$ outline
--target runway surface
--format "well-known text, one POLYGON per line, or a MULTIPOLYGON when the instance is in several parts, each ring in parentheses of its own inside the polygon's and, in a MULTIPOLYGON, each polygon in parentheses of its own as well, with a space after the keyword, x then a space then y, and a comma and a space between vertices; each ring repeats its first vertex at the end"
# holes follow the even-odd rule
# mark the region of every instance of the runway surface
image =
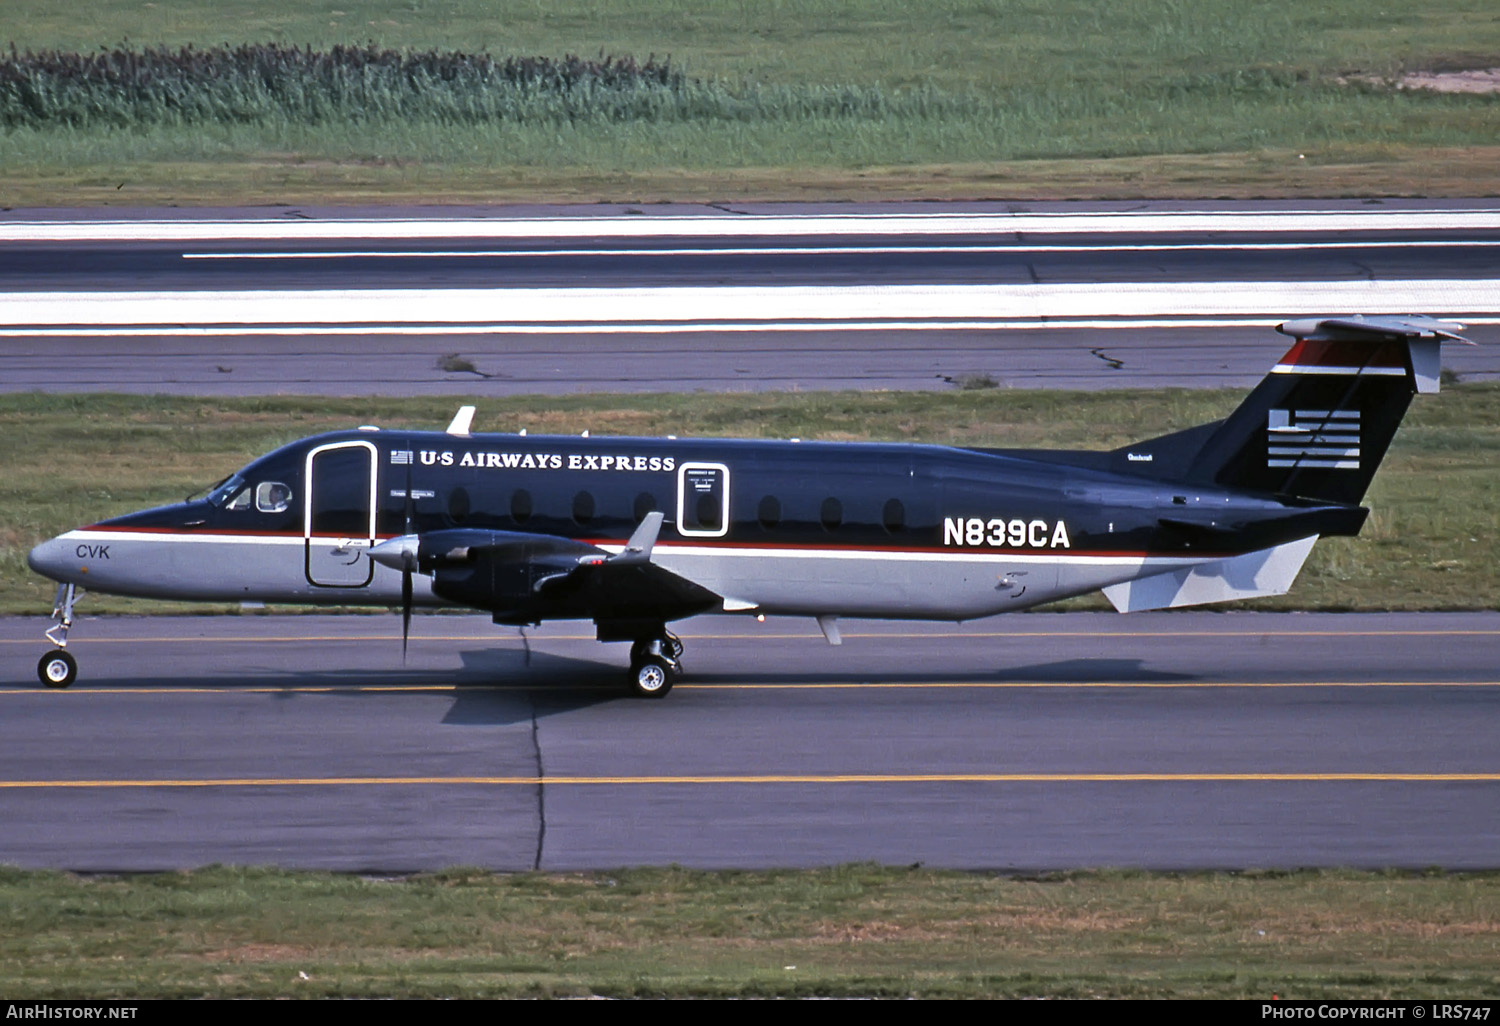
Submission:
POLYGON ((1500 864, 1500 749, 1493 730, 1500 699, 1500 615, 1173 614, 1021 614, 958 626, 844 622, 844 646, 829 647, 811 621, 705 617, 683 623, 688 678, 661 702, 623 697, 624 649, 595 643, 585 625, 551 624, 528 639, 471 616, 418 617, 409 663, 403 667, 395 617, 230 617, 81 619, 72 635, 82 677, 71 691, 46 691, 34 679, 42 620, 1 619, 0 863, 99 870, 160 869, 226 862, 386 872, 471 864, 503 869, 576 869, 671 863, 705 867, 809 866, 858 860, 974 868, 1368 866, 1493 868, 1500 864))
POLYGON ((1076 204, 581 208, 426 211, 143 212, 135 217, 9 213, 0 218, 0 389, 201 394, 503 394, 601 391, 950 388, 967 376, 987 375, 1008 387, 1245 386, 1257 380, 1285 347, 1268 329, 1285 318, 1323 314, 1424 312, 1468 322, 1478 348, 1448 347, 1447 367, 1467 380, 1500 378, 1500 207, 1492 203, 1076 204))

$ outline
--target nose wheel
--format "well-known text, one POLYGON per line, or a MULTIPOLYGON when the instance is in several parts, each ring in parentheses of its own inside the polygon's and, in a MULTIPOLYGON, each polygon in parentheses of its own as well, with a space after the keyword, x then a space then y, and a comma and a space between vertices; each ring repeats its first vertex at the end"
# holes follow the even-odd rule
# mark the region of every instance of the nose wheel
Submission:
POLYGON ((52 688, 65 688, 73 683, 77 675, 77 663, 73 656, 66 650, 67 636, 73 621, 73 607, 81 591, 72 584, 60 584, 52 613, 54 624, 43 634, 57 648, 42 657, 37 666, 38 679, 46 686, 52 688))
POLYGON ((682 642, 674 635, 665 632, 660 638, 638 640, 632 644, 629 683, 632 693, 638 697, 649 698, 662 698, 669 692, 681 673, 680 657, 683 650, 682 642))
POLYGON ((44 655, 39 662, 37 669, 39 679, 46 686, 52 688, 67 688, 77 677, 77 663, 73 656, 64 649, 58 649, 44 655))

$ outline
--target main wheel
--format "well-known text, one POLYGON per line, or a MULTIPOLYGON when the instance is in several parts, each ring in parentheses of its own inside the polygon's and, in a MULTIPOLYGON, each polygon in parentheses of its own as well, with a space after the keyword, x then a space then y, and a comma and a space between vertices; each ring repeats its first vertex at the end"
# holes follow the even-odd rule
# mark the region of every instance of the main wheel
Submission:
POLYGON ((38 663, 37 672, 41 682, 51 688, 67 688, 77 678, 77 662, 66 650, 58 649, 44 655, 38 663))
POLYGON ((640 662, 633 664, 631 674, 631 690, 637 697, 652 698, 662 698, 672 689, 674 674, 671 664, 666 660, 658 656, 649 656, 640 662))
POLYGON ((652 656, 652 645, 658 646, 660 655, 669 661, 676 672, 681 673, 681 656, 683 652, 683 645, 675 635, 666 632, 658 639, 646 638, 638 639, 632 643, 630 651, 630 666, 638 667, 648 658, 652 656))

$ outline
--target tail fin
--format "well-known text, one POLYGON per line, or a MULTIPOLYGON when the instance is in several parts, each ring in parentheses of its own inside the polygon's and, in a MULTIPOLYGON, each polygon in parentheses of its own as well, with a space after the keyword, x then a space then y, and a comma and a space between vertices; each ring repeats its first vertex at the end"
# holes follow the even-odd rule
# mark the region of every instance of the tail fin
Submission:
POLYGON ((1213 429, 1191 460, 1185 479, 1242 489, 1353 505, 1361 500, 1414 394, 1439 391, 1441 339, 1465 340, 1456 335, 1464 326, 1417 315, 1290 320, 1276 329, 1298 340, 1233 414, 1213 429))

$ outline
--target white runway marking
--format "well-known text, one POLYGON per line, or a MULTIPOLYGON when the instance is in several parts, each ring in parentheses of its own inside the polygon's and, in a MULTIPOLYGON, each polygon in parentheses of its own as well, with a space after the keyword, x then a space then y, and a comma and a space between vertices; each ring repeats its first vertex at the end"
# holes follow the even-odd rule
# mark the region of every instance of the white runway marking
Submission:
POLYGON ((1060 284, 610 288, 306 290, 179 292, 23 292, 0 294, 0 335, 89 334, 101 329, 150 329, 157 334, 210 334, 298 332, 437 333, 450 326, 466 332, 654 332, 676 330, 903 329, 1018 326, 1054 327, 1098 318, 1107 327, 1177 317, 1264 317, 1269 324, 1291 316, 1353 310, 1369 314, 1421 311, 1475 323, 1470 314, 1500 314, 1500 279, 1442 280, 1060 284))
POLYGON ((1289 243, 1173 243, 1118 245, 1061 244, 1053 245, 900 245, 872 246, 596 248, 592 249, 377 250, 183 252, 183 260, 277 260, 555 258, 744 256, 808 256, 887 255, 1090 253, 1199 251, 1226 252, 1259 251, 1277 252, 1356 249, 1465 248, 1500 248, 1500 240, 1426 240, 1320 241, 1289 243))
POLYGON ((380 239, 609 238, 896 235, 1095 234, 1161 232, 1272 232, 1484 230, 1500 229, 1500 209, 1430 209, 1422 210, 1363 210, 1064 212, 796 215, 721 214, 717 215, 434 219, 97 221, 0 221, 0 242, 276 240, 380 239))

